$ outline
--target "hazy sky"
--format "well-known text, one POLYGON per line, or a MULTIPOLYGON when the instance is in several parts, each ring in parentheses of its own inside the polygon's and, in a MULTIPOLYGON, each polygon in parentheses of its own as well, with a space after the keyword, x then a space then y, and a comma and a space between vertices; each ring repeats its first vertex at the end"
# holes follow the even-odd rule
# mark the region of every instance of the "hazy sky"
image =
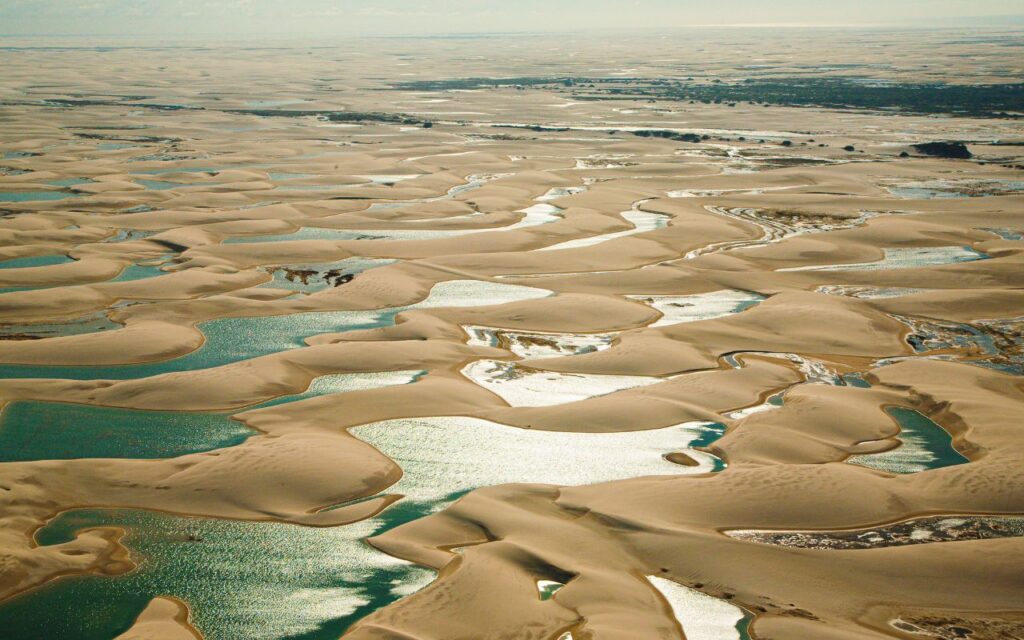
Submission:
POLYGON ((594 28, 632 28, 754 24, 806 24, 851 25, 895 23, 907 24, 957 24, 956 17, 1019 14, 1024 12, 1021 0, 673 0, 197 0, 0 0, 0 34, 111 34, 286 35, 304 33, 329 34, 397 34, 520 31, 569 31, 594 28))

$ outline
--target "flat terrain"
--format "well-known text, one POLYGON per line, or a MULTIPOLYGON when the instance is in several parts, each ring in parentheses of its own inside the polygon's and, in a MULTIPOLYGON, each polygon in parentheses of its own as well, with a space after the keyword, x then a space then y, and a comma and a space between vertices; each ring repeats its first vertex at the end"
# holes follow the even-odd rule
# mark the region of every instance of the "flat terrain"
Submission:
POLYGON ((251 44, 5 39, 0 54, 0 627, 12 638, 263 638, 620 640, 1024 638, 1024 59, 1019 31, 704 30, 640 36, 423 38, 251 44))

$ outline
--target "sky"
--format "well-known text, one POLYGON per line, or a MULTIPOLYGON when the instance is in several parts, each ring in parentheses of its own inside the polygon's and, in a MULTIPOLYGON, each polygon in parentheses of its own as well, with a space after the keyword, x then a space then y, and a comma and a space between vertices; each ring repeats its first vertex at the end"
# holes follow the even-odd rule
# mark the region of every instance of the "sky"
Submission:
MULTIPOLYGON (((209 35, 227 37, 310 34, 325 35, 378 35, 558 31, 566 32, 593 29, 634 29, 721 25, 810 25, 851 26, 892 24, 899 26, 954 26, 984 22, 984 17, 1024 14, 1022 0, 739 0, 4 0, 0 0, 0 35, 209 35), (983 20, 963 21, 964 16, 983 20)), ((989 19, 994 24, 1011 22, 989 19)))

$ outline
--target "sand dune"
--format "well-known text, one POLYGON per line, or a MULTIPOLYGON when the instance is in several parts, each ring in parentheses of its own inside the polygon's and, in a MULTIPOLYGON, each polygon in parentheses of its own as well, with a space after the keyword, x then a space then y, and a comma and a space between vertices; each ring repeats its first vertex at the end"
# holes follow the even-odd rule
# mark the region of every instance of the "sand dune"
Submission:
POLYGON ((0 84, 0 616, 9 638, 263 638, 619 640, 1022 638, 1024 327, 1024 185, 1020 119, 968 104, 954 113, 936 111, 941 91, 909 108, 799 102, 799 91, 867 87, 871 97, 971 81, 979 102, 988 84, 1020 76, 1013 34, 778 32, 706 31, 691 39, 532 36, 344 41, 321 47, 56 47, 12 38, 0 84), (791 101, 700 98, 710 91, 738 91, 770 80, 787 86, 791 101), (914 144, 963 140, 973 159, 930 157, 914 144), (685 96, 664 92, 690 75, 685 96))

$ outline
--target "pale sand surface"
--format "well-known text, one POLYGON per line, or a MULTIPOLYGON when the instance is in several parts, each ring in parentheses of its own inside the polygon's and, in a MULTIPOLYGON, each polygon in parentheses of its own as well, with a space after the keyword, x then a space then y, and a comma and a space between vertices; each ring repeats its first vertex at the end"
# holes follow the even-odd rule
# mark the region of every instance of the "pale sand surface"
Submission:
MULTIPOLYGON (((1021 76, 1019 34, 706 31, 683 39, 497 37, 467 40, 390 40, 244 49, 227 45, 47 48, 48 41, 14 40, 0 54, 0 408, 15 403, 233 416, 253 433, 236 445, 166 458, 47 456, 63 442, 27 441, 38 456, 0 464, 0 612, 25 639, 40 629, 91 638, 259 638, 267 621, 244 581, 199 583, 191 597, 157 588, 129 606, 114 600, 44 611, 66 585, 122 580, 153 569, 132 541, 153 534, 112 523, 80 529, 62 543, 41 542, 46 527, 79 509, 122 509, 338 533, 347 568, 419 565, 415 581, 313 586, 293 592, 307 638, 493 640, 973 638, 1024 638, 1024 538, 1018 536, 831 549, 769 544, 727 533, 866 531, 929 516, 1024 515, 1024 188, 1024 132, 1019 119, 657 99, 558 82, 532 86, 524 77, 635 80, 694 76, 697 83, 801 74, 882 82, 1006 82, 1021 76), (922 156, 910 145, 937 140, 967 141, 972 161, 922 156), (394 87, 398 82, 519 77, 500 86, 394 87), (892 410, 916 411, 934 426, 913 435, 892 410), (699 140, 633 135, 647 129, 708 136, 699 140), (392 594, 369 606, 373 588, 392 594)), ((218 560, 260 568, 260 554, 218 560)), ((288 567, 288 544, 264 551, 288 567)), ((90 423, 99 442, 114 432, 90 423)))
POLYGON ((188 609, 184 603, 172 598, 159 597, 153 600, 140 615, 133 626, 125 633, 117 636, 118 640, 190 640, 203 637, 188 623, 188 609))

